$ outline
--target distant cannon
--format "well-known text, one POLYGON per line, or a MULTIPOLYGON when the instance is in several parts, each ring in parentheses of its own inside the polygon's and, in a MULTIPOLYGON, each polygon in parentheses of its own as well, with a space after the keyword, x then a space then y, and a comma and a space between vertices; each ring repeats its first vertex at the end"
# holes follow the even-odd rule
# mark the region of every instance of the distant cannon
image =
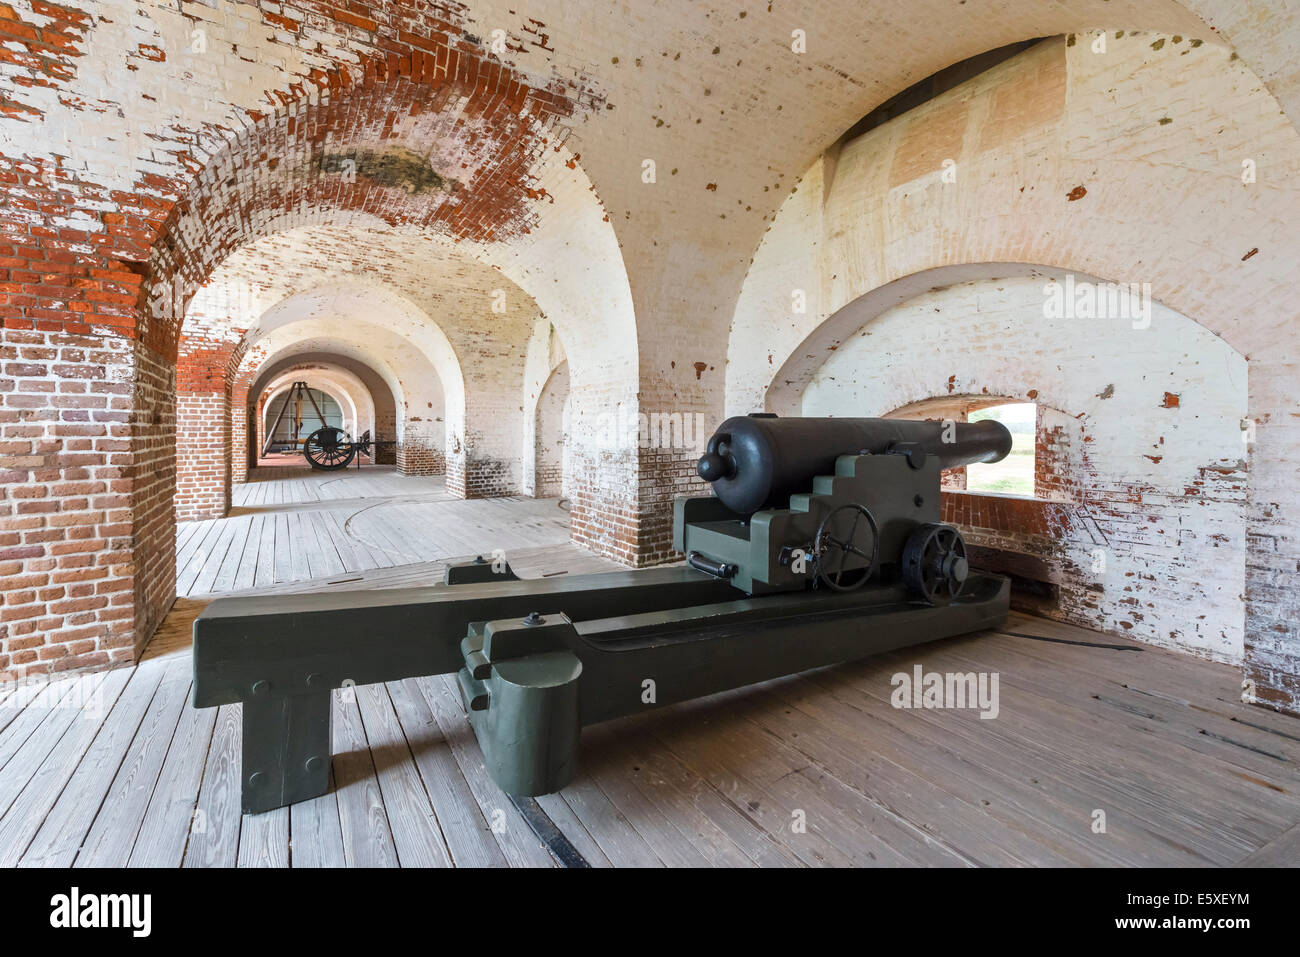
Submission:
POLYGON ((275 446, 299 448, 313 469, 331 471, 345 468, 359 455, 373 457, 374 450, 381 446, 393 446, 396 442, 375 440, 367 429, 358 440, 353 440, 347 431, 329 424, 306 381, 295 381, 280 404, 275 421, 267 431, 262 450, 263 457, 275 446), (299 437, 303 423, 304 399, 309 403, 322 427, 313 431, 302 441, 299 437), (291 419, 289 440, 277 442, 275 437, 286 413, 292 406, 295 410, 291 419))
POLYGON ((380 447, 394 446, 397 442, 390 440, 373 440, 369 430, 365 431, 358 440, 353 440, 345 430, 327 426, 314 432, 303 443, 303 454, 313 468, 330 471, 346 468, 357 456, 365 456, 373 459, 375 450, 380 447))
POLYGON ((243 702, 243 810, 261 812, 316 796, 328 789, 332 688, 453 672, 492 778, 508 794, 527 797, 559 790, 575 777, 581 727, 747 684, 999 625, 1009 610, 1009 581, 970 568, 959 530, 939 522, 941 468, 999 460, 1010 450, 1010 434, 998 423, 959 424, 879 419, 786 419, 759 415, 726 420, 697 466, 718 494, 674 500, 674 548, 685 554, 687 565, 531 580, 518 580, 506 563, 478 561, 448 568, 444 585, 396 590, 217 599, 194 622, 195 707, 243 702))

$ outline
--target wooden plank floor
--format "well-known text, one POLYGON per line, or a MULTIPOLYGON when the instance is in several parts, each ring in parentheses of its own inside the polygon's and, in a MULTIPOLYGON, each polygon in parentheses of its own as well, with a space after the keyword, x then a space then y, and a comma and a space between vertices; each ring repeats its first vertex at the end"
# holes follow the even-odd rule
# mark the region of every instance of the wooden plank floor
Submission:
POLYGON ((556 499, 513 498, 457 500, 447 493, 442 477, 405 477, 389 467, 380 466, 320 473, 305 467, 263 467, 253 470, 254 481, 235 487, 230 517, 177 525, 177 593, 184 597, 266 591, 290 584, 310 582, 316 591, 332 582, 350 587, 373 587, 387 577, 395 588, 404 575, 419 582, 431 563, 488 554, 507 543, 514 550, 562 545, 569 540, 568 514, 556 499))
MULTIPOLYGON (((1240 703, 1236 669, 1022 615, 1014 615, 1004 628, 753 686, 584 730, 580 772, 572 786, 537 801, 540 809, 592 866, 1297 865, 1300 859, 1300 721, 1240 703), (918 665, 928 672, 997 672, 1001 684, 998 717, 985 721, 973 710, 901 710, 891 706, 892 676, 918 665), (1102 811, 1106 831, 1093 830, 1102 811)), ((0 863, 12 866, 556 866, 557 860, 488 776, 450 677, 427 677, 335 693, 332 791, 313 800, 255 817, 239 814, 239 706, 193 710, 189 629, 211 591, 179 600, 139 667, 54 680, 33 697, 28 688, 0 688, 0 863)), ((433 494, 417 503, 447 553, 501 547, 526 577, 613 567, 566 543, 531 544, 539 502, 494 502, 509 519, 468 550, 448 517, 458 504, 433 494)), ((362 581, 270 581, 273 591, 404 586, 439 580, 443 564, 432 560, 349 572, 362 581)), ((199 572, 195 580, 247 582, 244 547, 234 575, 199 572)), ((206 561, 226 563, 230 545, 208 551, 206 561)), ((303 553, 326 548, 320 536, 303 553)), ((263 564, 259 545, 252 583, 263 564)))

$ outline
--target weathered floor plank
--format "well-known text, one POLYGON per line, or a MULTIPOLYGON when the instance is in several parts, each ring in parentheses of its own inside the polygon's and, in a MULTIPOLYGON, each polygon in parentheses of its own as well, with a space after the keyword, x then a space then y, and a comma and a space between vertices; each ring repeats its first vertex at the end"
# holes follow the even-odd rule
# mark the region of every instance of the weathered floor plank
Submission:
POLYGON ((1255 868, 1300 867, 1300 823, 1293 826, 1281 835, 1249 854, 1238 863, 1242 866, 1255 868))
POLYGON ((186 703, 143 819, 138 838, 130 851, 128 866, 179 867, 183 861, 190 830, 194 826, 196 806, 204 769, 218 715, 218 709, 195 709, 186 703))
POLYGON ((206 755, 203 778, 197 796, 194 824, 189 833, 183 859, 184 867, 233 867, 237 864, 241 825, 239 768, 242 707, 236 704, 218 707, 214 730, 206 755))
MULTIPOLYGON (((116 775, 167 670, 167 661, 157 659, 143 662, 134 669, 127 686, 103 721, 93 742, 79 762, 76 770, 47 814, 27 847, 18 852, 18 866, 70 867, 77 856, 84 838, 95 822, 116 775)), ((12 850, 3 849, 5 859, 11 856, 12 850)))
POLYGON ((459 866, 505 866, 506 858, 492 834, 491 829, 426 701, 410 679, 386 685, 397 713, 400 724, 440 824, 454 863, 459 866))
POLYGON ((290 846, 292 866, 296 868, 322 868, 346 866, 336 787, 331 771, 331 790, 325 794, 290 807, 290 846))
POLYGON ((377 777, 398 860, 404 866, 435 867, 450 866, 452 861, 440 826, 384 684, 356 688, 356 693, 369 749, 377 771, 377 777))
POLYGON ((177 658, 168 663, 159 688, 118 770, 111 787, 74 863, 77 867, 121 867, 126 865, 137 839, 150 801, 157 787, 160 772, 182 714, 186 709, 192 679, 183 659, 177 658))
MULTIPOLYGON (((1241 702, 1237 669, 1039 619, 1014 614, 1003 628, 739 689, 585 730, 577 780, 537 804, 591 866, 1300 865, 1300 721, 1241 702), (896 709, 890 676, 917 666, 926 671, 1000 674, 999 715, 986 721, 974 710, 896 709), (1105 834, 1089 827, 1096 808, 1108 815, 1105 834)), ((232 517, 178 528, 178 579, 192 596, 179 599, 138 667, 51 681, 32 702, 15 687, 0 686, 0 866, 555 866, 559 862, 488 775, 451 677, 429 676, 335 694, 332 790, 319 798, 263 815, 240 814, 240 706, 195 711, 189 704, 191 622, 215 592, 270 594, 416 586, 438 582, 448 562, 501 549, 524 577, 598 572, 615 566, 568 543, 567 516, 553 501, 450 499, 438 480, 413 481, 380 468, 326 477, 283 466, 238 489, 232 517), (59 706, 97 690, 102 707, 88 714, 59 706)))
POLYGON ((337 790, 345 859, 349 867, 394 867, 399 863, 373 757, 370 752, 354 689, 344 689, 335 693, 333 769, 337 790))
POLYGON ((112 670, 97 688, 90 707, 79 713, 68 730, 49 753, 0 818, 0 866, 8 867, 16 864, 71 778, 100 730, 104 715, 113 708, 132 675, 131 669, 112 670))

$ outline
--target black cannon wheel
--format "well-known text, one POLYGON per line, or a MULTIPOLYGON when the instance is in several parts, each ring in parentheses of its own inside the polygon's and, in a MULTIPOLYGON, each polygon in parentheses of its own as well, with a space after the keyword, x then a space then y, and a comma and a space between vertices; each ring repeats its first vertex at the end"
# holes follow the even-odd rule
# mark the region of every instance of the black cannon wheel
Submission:
POLYGON ((356 450, 347 433, 343 430, 332 427, 324 427, 310 434, 304 444, 303 453, 313 468, 325 470, 336 470, 344 468, 352 461, 356 450))
POLYGON ((904 547, 902 558, 902 569, 905 582, 915 592, 933 604, 944 604, 959 596, 969 572, 965 543, 958 530, 952 526, 934 523, 919 525, 911 534, 904 547))
POLYGON ((837 591, 850 591, 859 588, 869 580, 876 570, 880 542, 877 523, 868 509, 856 502, 839 506, 828 513, 819 526, 814 541, 814 555, 818 581, 837 591), (845 568, 851 554, 866 562, 866 566, 859 568, 845 568), (862 532, 870 532, 870 545, 862 539, 862 532))

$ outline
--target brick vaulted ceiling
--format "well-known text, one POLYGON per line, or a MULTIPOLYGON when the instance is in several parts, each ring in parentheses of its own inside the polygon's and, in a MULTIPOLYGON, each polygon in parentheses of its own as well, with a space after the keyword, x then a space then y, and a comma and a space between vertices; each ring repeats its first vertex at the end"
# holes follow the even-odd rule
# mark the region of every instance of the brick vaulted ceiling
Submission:
MULTIPOLYGON (((3 214, 9 224, 54 209, 52 243, 66 247, 84 273, 65 290, 89 328, 124 327, 166 356, 174 352, 183 302, 233 252, 272 231, 314 223, 345 225, 357 216, 435 233, 492 265, 508 266, 546 309, 595 318, 610 300, 544 302, 545 262, 590 221, 563 212, 594 203, 621 247, 622 278, 635 311, 641 394, 705 405, 721 391, 721 377, 699 376, 683 342, 713 356, 724 354, 728 324, 748 263, 776 210, 817 155, 870 109, 916 80, 965 57, 1029 37, 1105 28, 1163 31, 1231 43, 1292 115, 1300 115, 1300 44, 1295 18, 1261 16, 1282 3, 1207 0, 1083 0, 1069 5, 1028 0, 995 5, 934 0, 679 5, 670 15, 652 5, 601 5, 552 0, 531 3, 327 2, 84 2, 66 5, 14 0, 0 5, 5 42, 0 90, 0 153, 22 164, 3 173, 26 197, 3 214), (795 30, 806 36, 806 53, 791 49, 795 30), (558 181, 577 168, 586 187, 558 181), (656 164, 655 183, 644 182, 645 161, 656 164), (150 295, 164 308, 143 309, 150 295)), ((55 320, 21 303, 7 307, 5 319, 55 320)))

